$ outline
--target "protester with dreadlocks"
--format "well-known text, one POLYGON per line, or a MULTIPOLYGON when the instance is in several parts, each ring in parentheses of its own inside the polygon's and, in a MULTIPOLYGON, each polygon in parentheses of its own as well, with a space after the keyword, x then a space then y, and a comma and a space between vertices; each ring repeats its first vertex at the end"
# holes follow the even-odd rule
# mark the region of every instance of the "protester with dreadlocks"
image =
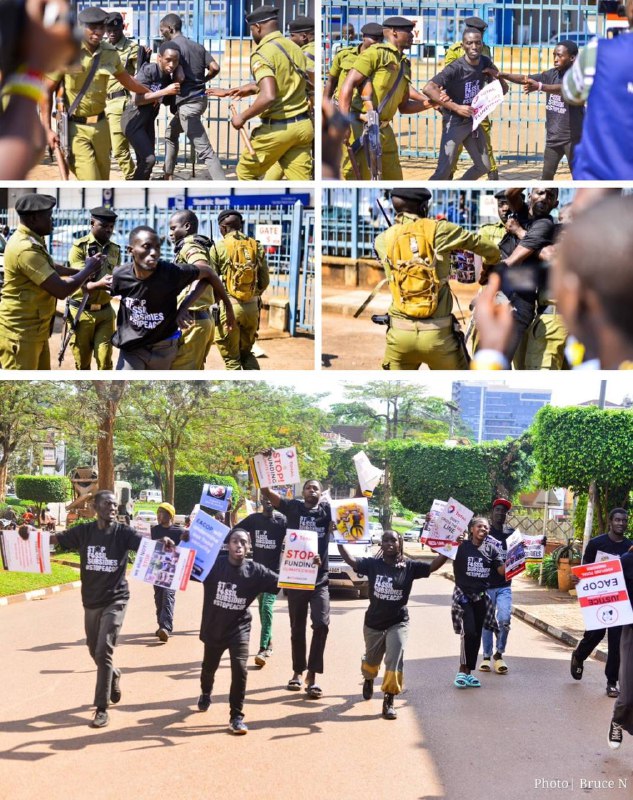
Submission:
POLYGON ((498 634, 499 630, 495 617, 495 610, 487 591, 491 570, 495 568, 499 575, 505 576, 505 565, 499 549, 487 538, 491 525, 486 517, 474 516, 468 526, 468 539, 460 544, 453 564, 455 583, 451 611, 454 631, 461 635, 460 666, 453 684, 460 689, 481 687, 481 682, 470 673, 476 668, 477 656, 481 643, 483 629, 487 628, 498 634))
POLYGON ((409 617, 407 604, 414 579, 428 577, 446 562, 446 556, 438 555, 430 564, 406 558, 403 553, 403 538, 390 530, 384 532, 377 556, 368 558, 354 558, 342 544, 337 545, 341 556, 356 572, 368 577, 370 603, 365 616, 364 624, 365 654, 362 661, 361 670, 364 680, 362 692, 364 699, 369 700, 373 696, 374 680, 378 674, 383 657, 385 661, 385 670, 381 689, 384 693, 382 716, 386 719, 396 719, 397 715, 394 706, 394 697, 403 690, 403 671, 404 649, 408 634, 409 617))

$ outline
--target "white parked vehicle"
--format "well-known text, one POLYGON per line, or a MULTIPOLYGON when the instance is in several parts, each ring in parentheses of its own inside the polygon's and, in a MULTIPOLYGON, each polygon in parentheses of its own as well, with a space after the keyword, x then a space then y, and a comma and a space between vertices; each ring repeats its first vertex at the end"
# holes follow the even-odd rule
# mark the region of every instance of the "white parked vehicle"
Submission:
POLYGON ((145 502, 156 503, 162 503, 163 501, 162 493, 160 490, 150 489, 142 490, 139 495, 139 501, 145 502))
MULTIPOLYGON (((358 575, 343 559, 338 551, 338 547, 332 536, 328 548, 329 574, 329 585, 338 588, 358 589, 360 599, 369 597, 369 585, 366 577, 358 575)), ((367 543, 345 545, 347 549, 355 558, 372 557, 371 545, 367 543)))
POLYGON ((380 544, 382 541, 382 537, 384 532, 383 527, 380 522, 369 522, 369 529, 371 544, 380 544))

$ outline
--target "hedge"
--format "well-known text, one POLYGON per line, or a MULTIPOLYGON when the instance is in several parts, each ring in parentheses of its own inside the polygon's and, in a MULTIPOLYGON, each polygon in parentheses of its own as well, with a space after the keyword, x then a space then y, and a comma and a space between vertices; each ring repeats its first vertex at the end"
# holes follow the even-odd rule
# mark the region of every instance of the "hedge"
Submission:
POLYGON ((61 476, 39 475, 35 476, 25 475, 17 475, 15 479, 15 488, 17 496, 23 501, 25 500, 33 502, 41 506, 50 503, 65 502, 70 499, 71 485, 68 478, 61 476))

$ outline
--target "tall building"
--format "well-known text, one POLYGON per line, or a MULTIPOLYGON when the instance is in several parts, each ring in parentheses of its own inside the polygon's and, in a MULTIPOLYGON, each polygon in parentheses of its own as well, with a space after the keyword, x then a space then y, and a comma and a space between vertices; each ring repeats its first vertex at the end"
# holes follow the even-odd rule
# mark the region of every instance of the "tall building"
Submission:
POLYGON ((510 388, 502 382, 463 382, 459 381, 452 384, 452 399, 457 405, 463 421, 470 428, 474 440, 478 442, 504 439, 508 437, 517 438, 530 426, 538 410, 543 406, 550 403, 552 391, 544 390, 510 388))

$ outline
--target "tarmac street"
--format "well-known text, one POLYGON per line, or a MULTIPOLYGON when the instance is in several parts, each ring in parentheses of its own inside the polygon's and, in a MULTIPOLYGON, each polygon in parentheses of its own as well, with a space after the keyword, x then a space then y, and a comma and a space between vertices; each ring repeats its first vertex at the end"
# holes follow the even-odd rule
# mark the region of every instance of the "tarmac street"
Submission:
MULTIPOLYGON (((237 738, 227 733, 230 668, 226 657, 218 670, 212 706, 206 714, 196 711, 202 644, 198 638, 202 594, 200 585, 192 584, 176 598, 175 635, 164 645, 157 640, 152 587, 131 580, 132 595, 114 661, 122 671, 122 702, 110 708, 110 726, 101 730, 90 729, 95 671, 83 639, 83 614, 79 589, 0 607, 2 705, 0 709, 0 799, 5 800, 61 800, 170 797, 205 798, 214 797, 318 800, 322 798, 415 800, 436 798, 477 800, 575 796, 617 800, 631 797, 633 741, 627 735, 619 752, 609 751, 606 738, 613 702, 606 697, 602 663, 587 661, 583 680, 575 683, 569 673, 570 648, 513 617, 506 659, 508 675, 477 673, 483 688, 459 690, 452 686, 459 660, 459 637, 453 632, 450 617, 451 582, 440 574, 416 582, 409 604, 411 623, 405 658, 405 692, 395 700, 399 719, 387 722, 380 717, 382 698, 378 680, 373 700, 361 698, 362 623, 367 602, 342 592, 334 593, 324 675, 318 678, 325 695, 319 700, 308 700, 303 692, 291 693, 284 688, 291 675, 288 616, 284 597, 278 598, 274 616, 274 655, 262 670, 250 660, 245 712, 250 734, 237 738)), ((255 606, 250 655, 257 653, 260 627, 255 606)))

